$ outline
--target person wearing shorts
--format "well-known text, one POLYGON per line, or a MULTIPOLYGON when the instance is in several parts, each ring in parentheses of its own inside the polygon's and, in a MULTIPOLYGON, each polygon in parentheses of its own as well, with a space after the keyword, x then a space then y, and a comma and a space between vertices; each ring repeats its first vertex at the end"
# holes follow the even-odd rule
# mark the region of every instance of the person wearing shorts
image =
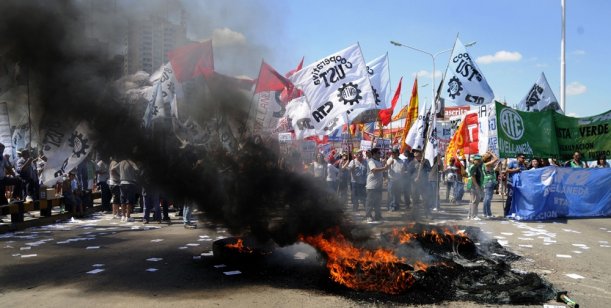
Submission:
POLYGON ((123 209, 125 216, 121 219, 130 222, 134 221, 134 219, 130 217, 134 205, 136 201, 136 181, 138 169, 136 165, 133 161, 129 160, 122 160, 119 164, 120 184, 120 188, 121 206, 123 209))

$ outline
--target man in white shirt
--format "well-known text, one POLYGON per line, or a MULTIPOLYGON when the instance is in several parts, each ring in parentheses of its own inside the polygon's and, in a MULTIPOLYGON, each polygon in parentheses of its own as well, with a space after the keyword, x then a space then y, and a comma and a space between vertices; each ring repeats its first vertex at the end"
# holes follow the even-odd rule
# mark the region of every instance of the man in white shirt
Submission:
POLYGON ((383 164, 380 160, 381 153, 379 148, 374 148, 371 150, 372 158, 368 160, 368 172, 366 184, 367 195, 366 200, 366 218, 367 222, 371 223, 382 220, 380 205, 382 199, 383 179, 383 172, 387 170, 391 166, 383 164), (371 216, 373 211, 375 216, 371 216))

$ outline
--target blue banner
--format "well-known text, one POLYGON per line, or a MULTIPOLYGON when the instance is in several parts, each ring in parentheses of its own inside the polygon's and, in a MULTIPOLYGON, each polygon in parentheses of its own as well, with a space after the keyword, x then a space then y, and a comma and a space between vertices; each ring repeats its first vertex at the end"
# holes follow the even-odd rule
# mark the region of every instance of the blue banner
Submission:
POLYGON ((551 166, 543 168, 527 170, 514 175, 513 179, 514 191, 510 214, 515 214, 516 220, 538 220, 553 219, 561 217, 584 217, 611 216, 611 168, 595 168, 577 169, 551 166))

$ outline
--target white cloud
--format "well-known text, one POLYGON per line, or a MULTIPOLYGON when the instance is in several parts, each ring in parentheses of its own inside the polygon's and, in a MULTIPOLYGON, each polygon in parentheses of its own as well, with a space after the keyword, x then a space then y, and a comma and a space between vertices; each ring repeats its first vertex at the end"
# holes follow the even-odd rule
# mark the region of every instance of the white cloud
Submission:
POLYGON ((578 50, 573 51, 572 54, 577 56, 581 56, 586 54, 585 50, 578 49, 578 50))
MULTIPOLYGON (((423 70, 417 72, 412 74, 413 79, 414 78, 418 77, 419 78, 427 78, 432 79, 432 75, 431 71, 423 70)), ((441 71, 437 70, 435 72, 435 77, 436 81, 440 81, 442 76, 443 75, 441 71)))
POLYGON ((482 56, 477 58, 476 61, 478 64, 488 64, 498 62, 516 62, 521 60, 522 59, 522 55, 518 52, 513 52, 502 50, 497 52, 493 55, 488 55, 482 56))
POLYGON ((566 88, 566 94, 570 96, 573 96, 582 94, 586 92, 587 91, 587 87, 584 85, 578 82, 573 82, 569 84, 568 84, 566 88))
POLYGON ((236 32, 228 28, 220 28, 213 31, 212 39, 214 46, 225 46, 246 45, 247 39, 242 33, 236 32))

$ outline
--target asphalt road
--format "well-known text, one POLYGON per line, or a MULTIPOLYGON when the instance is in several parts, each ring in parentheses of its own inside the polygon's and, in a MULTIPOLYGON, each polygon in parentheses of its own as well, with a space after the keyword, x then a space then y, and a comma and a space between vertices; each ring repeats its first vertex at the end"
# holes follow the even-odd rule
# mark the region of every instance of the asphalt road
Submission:
MULTIPOLYGON (((396 306, 397 303, 348 297, 329 290, 330 282, 313 279, 308 273, 321 270, 322 261, 311 247, 304 245, 283 248, 280 270, 253 268, 246 264, 239 266, 224 263, 210 256, 213 241, 230 235, 223 229, 206 223, 203 216, 198 229, 184 229, 178 218, 173 218, 173 224, 143 224, 139 221, 128 223, 112 220, 110 215, 95 214, 82 220, 66 221, 16 232, 0 234, 0 307, 166 307, 182 305, 193 307, 338 307, 361 306, 396 306)), ((454 226, 469 225, 478 227, 493 240, 497 240, 509 250, 523 257, 511 265, 516 270, 537 273, 552 283, 557 290, 565 290, 583 307, 609 307, 611 300, 611 220, 606 218, 537 222, 518 222, 501 219, 477 221, 466 221, 467 203, 456 206, 444 204, 432 219, 422 219, 410 211, 384 212, 384 223, 373 225, 362 224, 376 232, 384 232, 394 227, 403 226, 416 218, 425 223, 454 226)), ((444 302, 431 306, 444 307, 478 307, 491 306, 468 302, 444 302)), ((500 197, 496 196, 493 205, 493 214, 500 215, 502 208, 500 197)), ((362 221, 363 211, 348 214, 356 221, 362 221)), ((548 305, 563 305, 551 300, 548 305)))

